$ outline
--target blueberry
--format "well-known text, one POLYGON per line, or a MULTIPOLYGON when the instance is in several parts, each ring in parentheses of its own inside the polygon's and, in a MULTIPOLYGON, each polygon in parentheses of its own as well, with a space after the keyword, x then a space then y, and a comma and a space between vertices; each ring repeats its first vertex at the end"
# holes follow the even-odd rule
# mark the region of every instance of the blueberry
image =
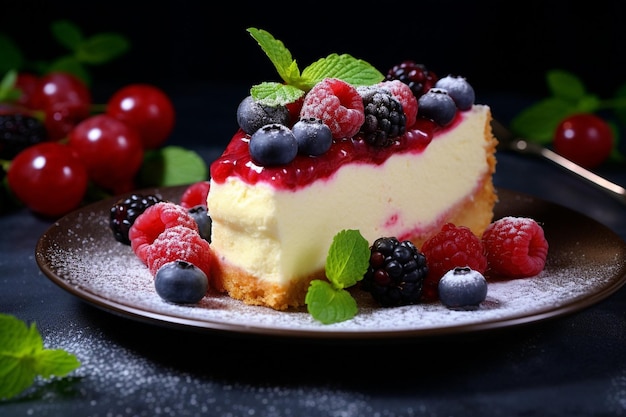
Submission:
POLYGON ((440 126, 447 126, 454 118, 456 114, 457 108, 455 103, 451 96, 445 90, 437 88, 432 88, 418 99, 418 115, 432 120, 440 126))
POLYGON ((252 96, 248 96, 240 102, 237 111, 237 121, 240 128, 246 133, 251 135, 263 126, 271 123, 288 124, 290 119, 290 115, 286 106, 271 106, 265 105, 257 101, 252 96))
POLYGON ((438 285, 439 297, 442 303, 447 307, 451 309, 462 310, 474 310, 478 308, 479 304, 486 299, 487 291, 487 281, 481 273, 468 267, 458 267, 447 272, 440 280, 438 285))
POLYGON ((210 243, 211 241, 211 237, 212 221, 208 213, 207 207, 204 205, 198 205, 193 207, 188 210, 189 214, 193 217, 196 222, 198 226, 200 236, 206 240, 210 243))
POLYGON ((475 99, 475 93, 473 88, 464 77, 449 75, 438 80, 435 85, 436 88, 440 88, 446 90, 453 99, 457 107, 461 110, 469 110, 474 103, 475 99))
POLYGON ((279 165, 289 164, 296 157, 298 150, 298 146, 297 141, 292 131, 284 125, 274 123, 262 127, 255 132, 251 137, 249 143, 249 148, 250 154, 254 162, 262 166, 279 165))
POLYGON ((166 301, 178 304, 194 304, 201 300, 205 295, 208 289, 208 279, 205 273, 200 269, 194 265, 185 261, 179 260, 164 264, 157 272, 155 276, 155 288, 158 295, 166 301))
POLYGON ((309 118, 302 119, 295 123, 292 130, 298 144, 298 153, 306 155, 318 156, 328 151, 332 144, 332 134, 330 128, 320 119, 311 117, 309 118))

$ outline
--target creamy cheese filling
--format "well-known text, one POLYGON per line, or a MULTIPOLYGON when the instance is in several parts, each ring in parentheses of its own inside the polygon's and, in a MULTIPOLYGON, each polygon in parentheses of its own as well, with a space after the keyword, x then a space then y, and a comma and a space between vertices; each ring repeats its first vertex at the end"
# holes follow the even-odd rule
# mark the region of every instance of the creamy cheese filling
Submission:
POLYGON ((463 120, 455 128, 437 135, 423 152, 396 154, 380 165, 359 163, 345 165, 329 178, 317 181, 296 191, 274 188, 269 184, 261 182, 252 186, 232 175, 223 183, 212 182, 207 205, 212 219, 212 248, 225 261, 244 270, 260 279, 282 284, 295 278, 304 277, 324 268, 327 252, 335 234, 344 229, 358 229, 370 243, 380 236, 400 236, 429 229, 441 216, 466 199, 477 189, 489 168, 486 158, 488 144, 484 136, 489 110, 487 106, 476 105, 463 115, 463 120))

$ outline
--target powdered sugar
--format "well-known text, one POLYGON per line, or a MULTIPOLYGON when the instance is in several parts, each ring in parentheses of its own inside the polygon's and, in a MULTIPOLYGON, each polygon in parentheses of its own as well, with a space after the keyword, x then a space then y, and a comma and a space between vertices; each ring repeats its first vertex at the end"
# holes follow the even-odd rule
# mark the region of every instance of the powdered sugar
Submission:
POLYGON ((119 243, 108 232, 105 216, 95 212, 80 215, 69 224, 59 224, 47 233, 38 247, 38 259, 44 270, 55 282, 84 299, 117 312, 136 314, 153 320, 201 328, 218 329, 248 333, 271 333, 303 336, 361 336, 414 335, 471 330, 523 323, 580 309, 612 293, 622 284, 624 272, 624 254, 620 248, 586 254, 580 242, 571 242, 571 247, 552 247, 545 270, 538 277, 489 283, 487 297, 478 310, 470 311, 449 310, 440 303, 435 303, 393 308, 379 308, 372 302, 369 295, 356 288, 352 290, 359 306, 359 313, 351 320, 326 326, 314 320, 303 308, 297 311, 279 312, 266 307, 248 306, 223 294, 211 294, 193 306, 174 305, 163 301, 155 291, 152 276, 146 267, 133 253, 130 247, 119 243))

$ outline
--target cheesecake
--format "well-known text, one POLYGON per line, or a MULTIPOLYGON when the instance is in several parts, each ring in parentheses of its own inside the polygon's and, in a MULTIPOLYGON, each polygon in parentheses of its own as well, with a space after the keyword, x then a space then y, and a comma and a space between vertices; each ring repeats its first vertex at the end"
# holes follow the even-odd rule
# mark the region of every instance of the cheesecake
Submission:
POLYGON ((212 282, 214 288, 248 304, 284 310, 303 306, 311 280, 325 278, 326 257, 334 236, 342 230, 355 229, 371 243, 381 236, 413 241, 418 248, 446 223, 467 226, 479 237, 491 222, 497 197, 492 180, 496 165, 495 152, 496 141, 491 130, 491 110, 488 105, 474 103, 474 91, 464 78, 448 76, 440 79, 422 65, 407 61, 391 69, 386 76, 365 62, 346 55, 332 54, 300 72, 283 44, 264 31, 250 29, 251 33, 274 63, 283 79, 282 83, 264 83, 251 89, 251 95, 243 99, 237 111, 239 127, 222 154, 211 165, 207 208, 212 221, 211 248, 214 256, 212 282), (296 122, 310 122, 306 129, 296 129, 296 122), (308 140, 301 140, 296 131, 307 131, 308 140))
POLYGON ((495 140, 491 131, 491 111, 487 105, 473 105, 469 110, 458 112, 453 122, 445 128, 438 128, 428 120, 418 120, 411 130, 388 149, 372 149, 359 140, 338 141, 321 157, 299 157, 288 167, 258 167, 251 161, 248 150, 249 136, 241 130, 235 135, 225 151, 211 166, 211 181, 207 204, 212 221, 211 246, 217 260, 213 278, 230 296, 253 305, 262 305, 281 310, 302 305, 311 279, 323 279, 326 256, 334 235, 342 229, 357 229, 370 242, 383 235, 413 241, 418 247, 448 222, 467 226, 479 237, 492 220, 497 197, 491 178, 495 170, 495 140))

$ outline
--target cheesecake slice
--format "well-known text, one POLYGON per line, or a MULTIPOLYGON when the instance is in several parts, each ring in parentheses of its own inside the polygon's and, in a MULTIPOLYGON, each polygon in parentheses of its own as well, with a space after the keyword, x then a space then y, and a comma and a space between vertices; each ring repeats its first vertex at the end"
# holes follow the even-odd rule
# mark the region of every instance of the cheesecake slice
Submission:
POLYGON ((468 110, 458 111, 453 121, 444 128, 421 118, 389 147, 374 148, 355 137, 334 141, 329 151, 319 156, 299 156, 287 166, 258 166, 251 160, 248 144, 250 136, 241 130, 237 132, 222 155, 211 166, 211 183, 207 203, 212 222, 211 246, 215 255, 214 286, 247 304, 265 306, 280 310, 303 306, 310 280, 323 278, 326 256, 334 235, 344 229, 358 229, 371 244, 377 237, 390 236, 413 241, 418 248, 447 222, 467 226, 479 237, 493 219, 493 209, 497 199, 492 180, 496 165, 495 150, 496 141, 491 132, 491 114, 489 106, 474 104, 468 110))

